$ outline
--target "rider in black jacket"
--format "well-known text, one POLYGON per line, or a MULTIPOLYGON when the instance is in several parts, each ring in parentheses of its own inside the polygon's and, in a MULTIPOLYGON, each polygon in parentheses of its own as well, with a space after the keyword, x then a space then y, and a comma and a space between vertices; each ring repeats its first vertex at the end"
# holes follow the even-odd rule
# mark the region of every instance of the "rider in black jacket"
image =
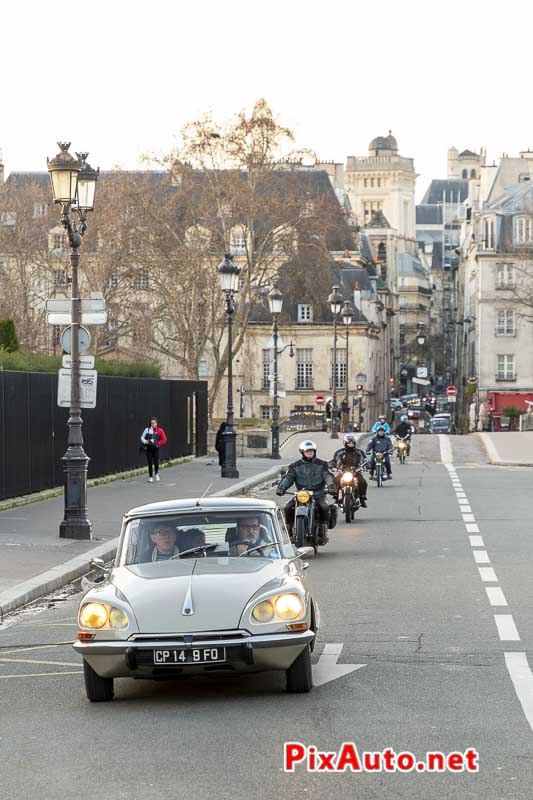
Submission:
MULTIPOLYGON (((315 500, 321 521, 329 525, 330 517, 330 509, 335 515, 337 510, 336 506, 330 506, 325 499, 327 492, 335 493, 335 486, 332 475, 329 471, 327 462, 316 457, 317 447, 316 443, 311 440, 304 440, 298 448, 303 457, 290 465, 286 474, 280 481, 276 493, 281 497, 292 484, 296 485, 297 490, 306 489, 313 492, 313 496, 315 500)), ((295 498, 292 498, 285 507, 284 511, 288 526, 292 528, 294 521, 295 498)), ((326 534, 322 543, 328 542, 326 534)))
MULTIPOLYGON (((339 470, 344 470, 350 467, 355 467, 357 470, 366 457, 364 452, 356 447, 356 440, 352 433, 344 435, 344 446, 336 451, 330 464, 333 467, 339 470)), ((355 475, 357 482, 359 497, 362 506, 367 508, 367 483, 360 472, 356 472, 355 475)), ((337 486, 340 486, 340 475, 336 479, 337 486)))
POLYGON ((370 441, 366 451, 367 455, 371 455, 370 472, 370 477, 373 478, 375 466, 375 453, 383 453, 383 460, 386 470, 388 479, 392 479, 391 471, 390 454, 394 450, 391 440, 385 433, 385 429, 381 426, 375 435, 370 441))
POLYGON ((402 415, 399 423, 394 430, 394 434, 399 437, 407 440, 407 455, 410 455, 411 443, 412 429, 410 424, 409 424, 407 415, 402 415))

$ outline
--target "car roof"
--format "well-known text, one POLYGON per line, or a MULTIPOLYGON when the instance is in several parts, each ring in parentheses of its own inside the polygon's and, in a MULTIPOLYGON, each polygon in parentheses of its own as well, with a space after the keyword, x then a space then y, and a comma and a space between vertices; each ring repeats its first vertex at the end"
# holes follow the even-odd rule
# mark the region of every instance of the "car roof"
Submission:
POLYGON ((434 415, 433 419, 438 418, 451 418, 451 414, 449 413, 443 412, 445 413, 439 413, 434 415))
POLYGON ((199 510, 220 511, 260 511, 265 512, 274 510, 277 506, 274 501, 263 499, 246 497, 201 497, 195 498, 178 499, 147 504, 129 509, 125 514, 125 517, 131 517, 161 515, 167 515, 185 512, 194 512, 199 510))

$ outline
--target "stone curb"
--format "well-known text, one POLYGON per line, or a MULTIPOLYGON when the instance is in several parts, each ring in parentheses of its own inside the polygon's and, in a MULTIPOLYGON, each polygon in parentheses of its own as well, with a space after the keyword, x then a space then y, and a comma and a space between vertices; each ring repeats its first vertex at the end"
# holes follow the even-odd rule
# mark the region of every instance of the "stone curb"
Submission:
POLYGON ((484 447, 488 460, 492 465, 501 466, 528 467, 533 467, 533 462, 519 461, 514 460, 510 461, 502 460, 493 442, 486 432, 478 432, 474 434, 480 438, 484 447))
MULTIPOLYGON (((0 623, 4 622, 4 617, 21 607, 26 605, 70 583, 88 572, 90 568, 89 562, 93 558, 101 558, 109 562, 114 556, 118 545, 119 537, 117 537, 42 573, 5 591, 0 594, 0 623)), ((220 491, 211 496, 221 497, 237 495, 274 477, 284 468, 285 464, 281 464, 220 491)))
MULTIPOLYGON (((11 498, 0 502, 0 512, 6 510, 50 499, 62 495, 65 487, 61 486, 28 495, 11 498)), ((119 480, 123 480, 141 475, 146 472, 146 467, 142 467, 118 473, 102 476, 88 480, 87 484, 88 488, 106 484, 119 480)), ((161 470, 194 460, 196 456, 187 456, 160 463, 161 470)))

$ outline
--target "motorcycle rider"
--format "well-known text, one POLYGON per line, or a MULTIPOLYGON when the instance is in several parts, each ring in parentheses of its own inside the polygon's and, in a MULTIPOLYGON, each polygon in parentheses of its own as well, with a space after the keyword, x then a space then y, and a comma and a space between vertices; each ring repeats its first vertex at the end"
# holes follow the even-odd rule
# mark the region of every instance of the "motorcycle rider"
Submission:
POLYGON ((392 480, 390 454, 394 450, 391 440, 386 434, 384 427, 380 427, 369 443, 366 452, 367 455, 371 454, 370 473, 370 477, 372 480, 374 472, 376 459, 375 454, 380 452, 384 454, 383 462, 387 473, 387 478, 392 480))
MULTIPOLYGON (((342 472, 351 467, 359 468, 362 462, 366 457, 364 452, 356 447, 356 437, 349 433, 344 435, 343 440, 343 447, 337 450, 334 454, 330 466, 334 467, 342 472)), ((359 497, 362 507, 367 508, 367 483, 360 472, 355 472, 359 497)), ((340 481, 341 473, 334 478, 338 489, 340 488, 340 481)), ((337 492, 337 498, 339 493, 337 492)))
POLYGON ((387 435, 390 434, 390 427, 386 420, 386 415, 380 415, 378 419, 375 423, 371 431, 372 434, 376 434, 379 428, 383 427, 387 435))
POLYGON ((394 431, 394 435, 403 439, 407 440, 407 455, 410 456, 411 446, 412 428, 408 421, 407 415, 402 415, 399 422, 394 431))
MULTIPOLYGON (((279 483, 276 492, 277 496, 283 496, 288 488, 294 483, 297 490, 304 489, 312 491, 319 517, 322 522, 326 524, 326 530, 330 523, 330 514, 334 515, 332 527, 336 525, 337 506, 328 504, 325 498, 328 491, 333 494, 335 493, 335 486, 332 475, 329 471, 327 462, 317 458, 317 444, 311 440, 304 440, 299 447, 301 458, 290 465, 286 474, 279 483)), ((291 498, 284 508, 285 518, 288 526, 292 529, 294 522, 296 498, 291 498)), ((320 544, 327 544, 328 538, 323 525, 320 544)))

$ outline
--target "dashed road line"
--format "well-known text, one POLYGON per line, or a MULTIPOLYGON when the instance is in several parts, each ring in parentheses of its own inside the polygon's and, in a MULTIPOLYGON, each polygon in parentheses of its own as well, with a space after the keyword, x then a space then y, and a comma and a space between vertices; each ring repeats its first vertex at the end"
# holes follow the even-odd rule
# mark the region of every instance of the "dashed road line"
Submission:
POLYGON ((501 641, 520 641, 520 637, 512 616, 513 615, 499 615, 495 614, 494 618, 498 632, 499 637, 501 641))
POLYGON ((510 652, 504 654, 507 668, 517 695, 529 725, 533 730, 533 676, 527 660, 526 654, 522 652, 510 652))
POLYGON ((473 547, 484 547, 484 542, 482 536, 478 535, 471 535, 469 536, 470 544, 473 547))
POLYGON ((483 582, 499 582, 493 567, 478 567, 478 572, 479 570, 480 577, 483 582))
POLYGON ((499 586, 495 587, 484 587, 491 606, 508 606, 507 601, 501 588, 499 586))
POLYGON ((26 674, 2 675, 0 673, 0 680, 14 678, 14 679, 43 677, 54 676, 77 675, 83 673, 83 670, 74 670, 70 671, 65 670, 56 672, 30 673, 26 674))
POLYGON ((474 561, 478 564, 490 564, 490 559, 486 550, 473 550, 474 561))

